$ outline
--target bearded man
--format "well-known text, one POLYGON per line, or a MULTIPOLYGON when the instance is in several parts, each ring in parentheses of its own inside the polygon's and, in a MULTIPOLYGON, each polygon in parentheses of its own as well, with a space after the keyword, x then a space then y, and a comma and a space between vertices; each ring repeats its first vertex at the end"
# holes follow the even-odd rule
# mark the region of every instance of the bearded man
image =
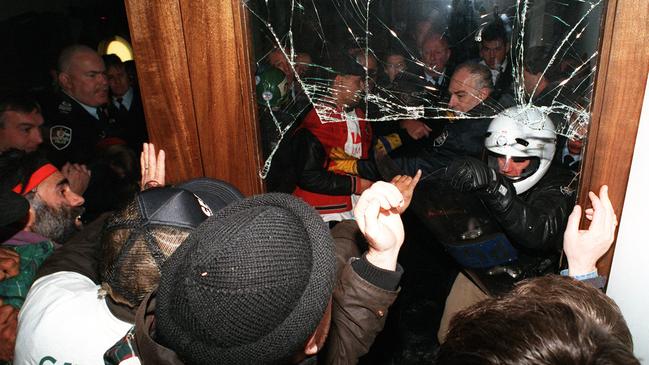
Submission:
MULTIPOLYGON (((16 337, 17 314, 34 279, 37 269, 53 251, 55 247, 66 242, 80 227, 79 217, 83 211, 84 199, 70 188, 69 182, 60 171, 36 152, 29 153, 11 148, 0 155, 0 192, 22 196, 30 204, 25 216, 3 226, 1 238, 7 238, 0 246, 0 267, 9 269, 3 271, 7 275, 1 275, 0 288, 0 360, 12 360, 16 337)), ((20 204, 20 200, 13 199, 11 204, 20 204)), ((2 208, 11 210, 14 206, 6 206, 2 208)))

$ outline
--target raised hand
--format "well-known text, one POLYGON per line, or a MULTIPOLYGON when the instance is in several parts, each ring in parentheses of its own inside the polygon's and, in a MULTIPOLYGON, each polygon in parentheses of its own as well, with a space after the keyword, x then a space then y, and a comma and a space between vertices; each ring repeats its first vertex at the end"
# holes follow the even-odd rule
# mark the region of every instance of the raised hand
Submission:
POLYGON ((368 241, 369 246, 366 258, 372 265, 388 270, 395 270, 399 251, 405 236, 403 225, 398 209, 404 205, 404 199, 398 188, 394 185, 381 181, 375 183, 362 194, 354 209, 354 214, 360 229, 368 241))
POLYGON ((83 195, 87 188, 91 177, 91 172, 86 165, 80 164, 75 164, 67 163, 61 168, 61 172, 65 178, 67 178, 69 183, 70 189, 75 193, 79 195, 83 195))
POLYGON ((143 143, 143 150, 140 157, 141 169, 141 189, 145 190, 149 188, 163 186, 165 185, 165 154, 164 150, 160 149, 156 158, 155 146, 151 143, 143 143))
POLYGON ((600 188, 599 197, 592 192, 588 192, 592 204, 592 208, 586 210, 586 218, 592 222, 587 230, 579 230, 582 210, 580 206, 576 205, 568 219, 566 230, 564 234, 564 250, 568 260, 569 274, 573 276, 586 274, 596 270, 596 266, 597 260, 605 254, 611 246, 615 236, 615 231, 617 224, 617 218, 608 195, 608 188, 605 184, 600 188))
POLYGON ((400 214, 404 212, 407 209, 411 202, 414 190, 420 179, 422 174, 421 170, 418 170, 415 176, 411 177, 406 175, 397 175, 391 180, 391 184, 395 185, 399 190, 403 197, 404 202, 402 206, 398 208, 400 214))

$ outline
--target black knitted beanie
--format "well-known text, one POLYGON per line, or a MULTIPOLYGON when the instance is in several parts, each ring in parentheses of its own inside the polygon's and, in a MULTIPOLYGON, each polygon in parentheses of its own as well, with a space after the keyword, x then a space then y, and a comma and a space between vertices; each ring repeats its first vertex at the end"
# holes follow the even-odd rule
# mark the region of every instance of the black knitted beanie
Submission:
POLYGON ((335 276, 335 264, 333 240, 328 228, 315 210, 296 197, 284 194, 263 194, 232 204, 201 224, 164 264, 157 296, 156 321, 156 340, 161 344, 174 350, 185 363, 192 364, 247 364, 284 363, 293 355, 302 349, 320 321, 331 297, 335 276))

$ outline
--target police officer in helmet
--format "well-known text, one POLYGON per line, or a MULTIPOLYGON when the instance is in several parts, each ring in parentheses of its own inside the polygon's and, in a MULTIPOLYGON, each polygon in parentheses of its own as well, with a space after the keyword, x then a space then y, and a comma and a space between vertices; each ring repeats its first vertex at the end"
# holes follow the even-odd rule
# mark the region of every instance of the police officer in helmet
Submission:
MULTIPOLYGON (((507 109, 496 116, 488 127, 485 142, 486 162, 472 158, 455 159, 448 167, 446 173, 451 189, 474 203, 478 201, 481 211, 477 213, 480 219, 468 220, 498 232, 489 235, 488 229, 473 229, 472 234, 447 235, 456 238, 443 242, 451 254, 463 268, 463 272, 458 275, 449 294, 438 334, 440 342, 444 340, 450 319, 456 312, 481 299, 509 289, 517 280, 557 270, 563 231, 574 202, 574 190, 568 188, 575 175, 559 167, 551 165, 556 146, 555 126, 547 115, 533 106, 518 106, 507 109)), ((469 215, 472 209, 465 209, 469 215)))

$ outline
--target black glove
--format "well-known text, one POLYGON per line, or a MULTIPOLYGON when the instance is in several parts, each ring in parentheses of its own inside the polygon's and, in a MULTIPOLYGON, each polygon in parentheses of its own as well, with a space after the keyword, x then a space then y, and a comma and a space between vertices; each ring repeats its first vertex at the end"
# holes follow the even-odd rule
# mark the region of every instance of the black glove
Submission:
POLYGON ((485 189, 492 190, 497 184, 497 179, 498 175, 495 170, 489 167, 483 162, 477 159, 469 157, 453 160, 446 170, 446 176, 449 180, 452 188, 461 192, 473 191, 485 189))

